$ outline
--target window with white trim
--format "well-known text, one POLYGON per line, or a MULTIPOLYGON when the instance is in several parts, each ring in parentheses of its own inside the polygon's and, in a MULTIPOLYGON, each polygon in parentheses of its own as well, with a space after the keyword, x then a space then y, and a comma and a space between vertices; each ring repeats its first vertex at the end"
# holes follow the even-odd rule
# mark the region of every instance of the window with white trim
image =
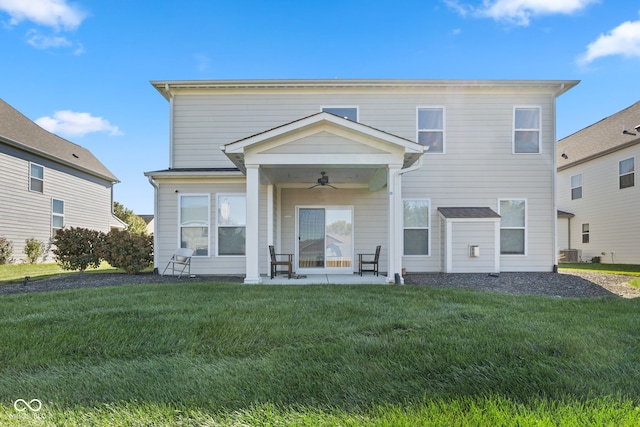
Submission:
POLYGON ((57 199, 52 199, 52 218, 51 237, 56 237, 58 231, 64 227, 64 201, 57 199))
POLYGON ((590 237, 590 230, 589 223, 584 223, 586 224, 582 224, 582 243, 589 243, 590 237))
POLYGON ((44 167, 40 165, 34 163, 30 163, 30 174, 29 187, 30 191, 38 192, 43 194, 44 176, 44 167))
POLYGON ((513 153, 540 153, 541 123, 540 115, 541 111, 539 107, 514 107, 514 124, 513 147, 513 153))
POLYGON ((430 200, 404 200, 403 215, 403 221, 404 255, 429 255, 430 221, 430 200))
POLYGON ((499 206, 501 219, 500 230, 500 250, 502 255, 524 255, 526 251, 526 200, 522 199, 500 199, 499 206))
POLYGON ((629 188, 635 186, 635 158, 632 157, 619 162, 619 189, 629 188))
POLYGON ((321 110, 323 112, 327 112, 349 120, 356 122, 358 121, 358 107, 342 106, 332 106, 330 107, 322 107, 321 110))
POLYGON ((193 256, 209 256, 210 196, 207 194, 181 194, 179 197, 179 236, 181 248, 188 248, 193 250, 193 256))
POLYGON ((571 200, 581 199, 582 197, 582 174, 579 174, 571 176, 571 200))
POLYGON ((418 107, 417 112, 417 140, 419 144, 428 147, 427 154, 432 153, 444 153, 444 108, 440 107, 418 107))
POLYGON ((217 250, 219 256, 242 256, 246 254, 246 194, 217 194, 217 250))

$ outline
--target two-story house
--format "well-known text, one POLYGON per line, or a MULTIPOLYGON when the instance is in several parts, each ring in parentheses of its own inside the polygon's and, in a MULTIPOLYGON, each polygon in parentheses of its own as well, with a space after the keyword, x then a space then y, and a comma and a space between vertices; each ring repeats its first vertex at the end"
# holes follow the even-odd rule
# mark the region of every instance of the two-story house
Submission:
POLYGON ((0 180, 0 235, 13 242, 12 260, 18 262, 26 258, 23 252, 26 239, 34 238, 44 243, 43 261, 54 261, 53 256, 50 252, 51 244, 56 232, 63 227, 81 227, 107 232, 112 228, 125 228, 125 224, 112 214, 113 196, 113 185, 119 181, 90 151, 44 130, 0 98, 0 180))
POLYGON ((622 110, 560 140, 557 145, 558 167, 558 208, 572 214, 559 229, 559 248, 565 260, 586 261, 599 260, 604 263, 640 264, 640 190, 636 175, 640 153, 640 101, 622 110))
POLYGON ((333 80, 161 81, 151 83, 169 103, 169 168, 146 173, 155 190, 155 265, 160 268, 179 246, 194 249, 191 271, 196 274, 244 274, 246 283, 261 283, 269 271, 269 245, 274 245, 279 253, 292 253, 297 274, 352 274, 357 268, 358 253, 372 253, 377 245, 382 245, 380 267, 390 283, 403 272, 471 272, 552 271, 556 265, 555 142, 555 98, 576 85, 575 81, 333 80))

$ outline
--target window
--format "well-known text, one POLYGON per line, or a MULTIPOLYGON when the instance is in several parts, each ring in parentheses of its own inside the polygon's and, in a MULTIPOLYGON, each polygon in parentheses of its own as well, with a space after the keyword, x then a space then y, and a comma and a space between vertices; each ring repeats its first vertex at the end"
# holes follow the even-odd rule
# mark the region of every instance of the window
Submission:
POLYGON ((358 107, 323 107, 321 110, 344 118, 352 121, 357 122, 358 120, 358 107))
POLYGON ((635 186, 635 172, 634 174, 635 166, 635 158, 629 158, 619 162, 619 188, 622 189, 635 186))
POLYGON ((514 111, 514 126, 513 153, 540 153, 540 108, 536 107, 525 107, 527 108, 516 107, 514 111))
POLYGON ((29 189, 32 191, 43 193, 44 173, 44 167, 39 165, 32 163, 30 165, 30 178, 29 189))
POLYGON ((587 222, 586 224, 582 224, 582 243, 589 243, 589 225, 587 222))
POLYGON ((64 227, 64 201, 56 199, 52 199, 52 227, 51 236, 56 237, 58 231, 64 227))
POLYGON ((419 144, 429 147, 427 153, 444 153, 444 108, 436 107, 424 108, 426 107, 419 107, 417 111, 418 118, 417 116, 418 135, 417 140, 419 144))
POLYGON ((578 175, 571 176, 571 199, 573 200, 582 198, 582 174, 578 174, 578 175))
POLYGON ((430 207, 430 200, 404 200, 404 207, 403 221, 404 231, 404 255, 429 255, 429 233, 430 217, 429 213, 430 207))
POLYGON ((194 256, 209 256, 209 224, 210 212, 209 208, 210 204, 209 200, 209 195, 179 195, 179 220, 180 228, 179 232, 181 248, 191 248, 194 252, 194 256))
POLYGON ((246 237, 246 195, 242 194, 218 194, 217 199, 217 241, 218 255, 225 256, 246 255, 246 247, 245 243, 246 237))
POLYGON ((526 201, 519 199, 509 199, 507 200, 500 200, 500 212, 501 217, 500 236, 501 254, 506 255, 524 255, 526 246, 526 201))

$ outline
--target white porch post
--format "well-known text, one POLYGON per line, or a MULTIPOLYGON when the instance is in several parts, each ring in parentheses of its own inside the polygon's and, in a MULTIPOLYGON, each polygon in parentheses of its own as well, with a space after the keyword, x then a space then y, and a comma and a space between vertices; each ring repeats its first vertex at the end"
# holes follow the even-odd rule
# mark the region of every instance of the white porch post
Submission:
POLYGON ((403 215, 402 211, 403 207, 401 185, 400 166, 389 165, 387 183, 389 194, 389 204, 388 208, 389 212, 388 227, 388 272, 387 281, 390 283, 395 283, 395 273, 401 276, 402 254, 402 229, 403 215))
POLYGON ((246 274, 244 283, 249 284, 254 284, 261 283, 259 268, 260 261, 259 256, 259 165, 247 165, 246 168, 246 265, 246 274))

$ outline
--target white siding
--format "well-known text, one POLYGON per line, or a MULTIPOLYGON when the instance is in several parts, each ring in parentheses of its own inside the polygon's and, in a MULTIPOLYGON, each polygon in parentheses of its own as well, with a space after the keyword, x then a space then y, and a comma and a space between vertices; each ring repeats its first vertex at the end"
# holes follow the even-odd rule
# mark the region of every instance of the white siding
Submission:
MULTIPOLYGON (((410 272, 441 271, 440 222, 437 217, 437 207, 483 206, 498 210, 498 200, 502 198, 527 199, 527 247, 525 256, 503 256, 500 261, 501 271, 551 271, 555 260, 554 231, 555 216, 554 195, 554 181, 555 99, 552 93, 540 93, 534 88, 523 89, 503 88, 432 88, 421 89, 341 89, 337 88, 264 90, 250 89, 206 91, 178 90, 174 93, 173 142, 172 164, 174 168, 207 167, 229 167, 233 165, 218 147, 319 112, 322 105, 358 105, 361 123, 410 140, 416 140, 416 107, 423 105, 439 105, 445 108, 446 154, 425 154, 423 169, 403 175, 402 199, 431 199, 431 255, 422 257, 403 257, 402 264, 410 272), (514 106, 539 106, 541 111, 541 154, 512 154, 514 106)), ((371 196, 337 189, 328 204, 335 205, 344 200, 355 207, 356 251, 370 252, 378 243, 383 245, 383 260, 388 244, 386 222, 387 214, 386 189, 371 196), (375 201, 376 210, 368 206, 375 201)), ((296 205, 320 203, 305 191, 282 188, 281 235, 277 236, 283 252, 292 252, 296 239, 293 235, 296 205)), ((176 239, 163 234, 161 244, 174 248, 176 239)), ((167 232, 176 227, 174 217, 164 221, 174 221, 173 225, 165 225, 167 232)), ((227 263, 224 270, 239 269, 239 265, 227 263)), ((160 211, 170 210, 167 204, 160 211)))
POLYGON ((571 221, 571 248, 582 250, 582 261, 589 261, 595 256, 600 256, 602 262, 609 263, 640 264, 640 185, 639 174, 640 146, 636 145, 558 172, 558 209, 575 214, 571 221), (635 157, 635 186, 619 190, 618 162, 631 157, 635 157), (583 179, 582 199, 571 200, 570 187, 570 176, 582 173, 583 179), (589 243, 582 243, 582 226, 585 222, 589 224, 590 231, 589 243))
POLYGON ((482 272, 491 273, 495 272, 495 224, 492 222, 456 222, 452 224, 452 273, 474 273, 482 272), (479 247, 480 257, 469 257, 469 245, 476 245, 479 247))
POLYGON ((45 252, 42 262, 55 262, 54 256, 51 252, 51 235, 52 199, 64 200, 64 226, 89 228, 107 233, 114 222, 111 203, 111 183, 105 181, 38 157, 0 144, 0 180, 3 184, 0 188, 0 234, 13 242, 14 248, 13 257, 17 262, 26 258, 23 252, 25 240, 33 237, 45 243, 45 252), (29 191, 29 162, 34 162, 44 167, 44 193, 29 191))

